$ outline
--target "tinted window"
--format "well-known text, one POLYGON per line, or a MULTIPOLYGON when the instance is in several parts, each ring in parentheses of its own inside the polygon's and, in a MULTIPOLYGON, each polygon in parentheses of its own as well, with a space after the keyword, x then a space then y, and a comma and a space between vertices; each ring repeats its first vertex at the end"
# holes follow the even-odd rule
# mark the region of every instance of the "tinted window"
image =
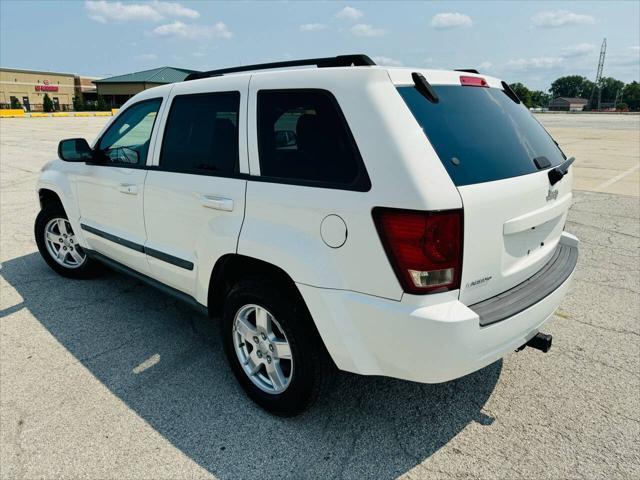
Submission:
POLYGON ((127 166, 144 165, 146 162, 150 139, 157 114, 162 101, 161 99, 153 99, 132 105, 119 115, 100 140, 98 149, 102 154, 102 161, 115 164, 122 164, 127 166))
POLYGON ((160 167, 164 170, 180 172, 219 175, 229 175, 238 171, 238 116, 240 96, 238 92, 217 93, 177 96, 173 101, 166 125, 160 161, 160 167))
POLYGON ((273 177, 298 183, 361 190, 368 190, 370 185, 356 146, 343 116, 333 96, 328 92, 321 90, 286 90, 270 91, 258 92, 258 141, 261 175, 265 177, 273 177))
POLYGON ((454 183, 459 186, 503 179, 538 172, 534 159, 545 156, 553 167, 564 161, 564 156, 546 131, 522 104, 516 104, 501 89, 491 88, 452 86, 433 86, 439 98, 439 103, 431 103, 413 87, 399 87, 398 90, 433 146, 454 183))

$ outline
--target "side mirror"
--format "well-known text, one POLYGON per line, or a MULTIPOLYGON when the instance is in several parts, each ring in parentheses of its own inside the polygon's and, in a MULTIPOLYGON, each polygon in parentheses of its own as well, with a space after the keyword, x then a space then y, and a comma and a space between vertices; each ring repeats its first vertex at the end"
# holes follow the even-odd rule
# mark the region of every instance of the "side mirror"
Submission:
POLYGON ((58 155, 61 160, 72 162, 84 162, 91 161, 94 156, 94 152, 84 138, 76 138, 72 139, 66 139, 59 142, 58 149, 58 155))

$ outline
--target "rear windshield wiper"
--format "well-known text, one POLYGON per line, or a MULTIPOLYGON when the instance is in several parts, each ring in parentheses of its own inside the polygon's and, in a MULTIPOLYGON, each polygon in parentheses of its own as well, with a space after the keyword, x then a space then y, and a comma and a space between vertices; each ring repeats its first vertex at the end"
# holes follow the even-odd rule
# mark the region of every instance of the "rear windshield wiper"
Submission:
POLYGON ((438 103, 439 99, 435 91, 422 74, 415 72, 412 73, 412 78, 415 84, 416 89, 429 101, 432 103, 438 103))
POLYGON ((548 176, 551 186, 555 185, 558 182, 568 173, 568 169, 575 160, 576 158, 572 157, 567 160, 558 166, 548 171, 548 176))
POLYGON ((515 92, 506 82, 502 81, 501 84, 503 88, 503 92, 514 102, 517 104, 521 104, 521 101, 515 92))

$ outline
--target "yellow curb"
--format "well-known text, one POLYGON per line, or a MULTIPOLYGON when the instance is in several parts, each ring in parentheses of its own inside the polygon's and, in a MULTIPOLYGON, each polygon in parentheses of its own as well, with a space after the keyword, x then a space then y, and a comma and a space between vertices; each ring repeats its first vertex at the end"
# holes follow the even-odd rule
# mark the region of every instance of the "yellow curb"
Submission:
POLYGON ((55 117, 68 117, 71 115, 68 113, 53 113, 52 116, 55 117))
POLYGON ((97 112, 96 111, 95 116, 112 116, 112 113, 110 112, 97 112))
POLYGON ((33 118, 49 117, 49 114, 47 113, 32 113, 29 115, 33 118))
POLYGON ((87 117, 92 116, 95 114, 82 112, 77 112, 76 114, 75 112, 75 117, 87 117))
POLYGON ((18 117, 23 117, 25 112, 21 109, 0 109, 0 117, 9 117, 13 118, 18 117))

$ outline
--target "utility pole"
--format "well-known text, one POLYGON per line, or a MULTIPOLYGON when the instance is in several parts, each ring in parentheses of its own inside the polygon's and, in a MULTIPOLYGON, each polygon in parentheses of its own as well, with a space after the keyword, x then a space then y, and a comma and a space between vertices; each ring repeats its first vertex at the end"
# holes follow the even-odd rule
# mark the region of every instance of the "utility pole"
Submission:
POLYGON ((602 87, 601 83, 604 63, 606 51, 606 38, 604 38, 602 44, 600 53, 595 82, 592 90, 590 99, 589 104, 591 109, 593 109, 593 104, 594 96, 596 88, 598 89, 597 110, 599 111, 601 108, 601 95, 602 87))

